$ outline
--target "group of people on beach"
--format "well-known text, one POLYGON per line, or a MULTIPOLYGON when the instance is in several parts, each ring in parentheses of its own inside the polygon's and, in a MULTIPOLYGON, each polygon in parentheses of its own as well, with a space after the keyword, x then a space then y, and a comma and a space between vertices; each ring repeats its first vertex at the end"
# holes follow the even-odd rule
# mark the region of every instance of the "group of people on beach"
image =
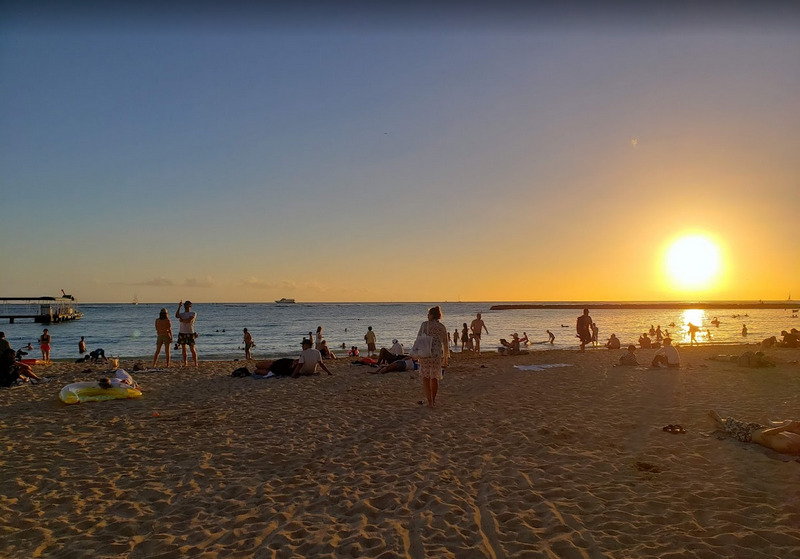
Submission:
MULTIPOLYGON (((403 345, 395 338, 390 349, 382 348, 379 353, 376 350, 377 337, 370 326, 364 338, 368 345, 366 359, 380 367, 372 372, 378 374, 415 370, 420 371, 425 399, 430 408, 435 407, 440 381, 449 362, 449 337, 447 328, 441 323, 442 313, 440 306, 428 309, 427 320, 420 325, 418 337, 424 335, 430 337, 429 355, 413 357, 405 352, 403 345), (370 356, 378 356, 376 360, 370 356)), ((294 378, 319 374, 318 368, 329 375, 333 374, 326 365, 321 348, 327 348, 320 325, 315 336, 310 332, 308 337, 302 339, 300 355, 296 359, 288 358, 255 362, 255 375, 260 378, 273 377, 289 377, 294 378)))

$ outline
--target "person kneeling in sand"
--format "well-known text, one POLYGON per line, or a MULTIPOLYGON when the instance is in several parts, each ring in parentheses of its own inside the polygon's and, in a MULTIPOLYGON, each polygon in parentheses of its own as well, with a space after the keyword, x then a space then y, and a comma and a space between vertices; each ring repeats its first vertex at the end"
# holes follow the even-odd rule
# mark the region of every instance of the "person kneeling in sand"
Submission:
POLYGON ((401 358, 390 363, 379 369, 367 371, 373 374, 383 374, 391 372, 398 372, 413 371, 419 368, 418 362, 411 358, 401 356, 401 358))
POLYGON ((722 419, 716 411, 711 410, 708 415, 715 423, 720 428, 740 442, 753 442, 782 454, 800 455, 800 421, 790 420, 779 422, 769 421, 770 425, 764 425, 737 420, 731 417, 722 419))
POLYGON ((680 358, 677 350, 671 343, 671 339, 667 337, 663 341, 665 345, 656 352, 652 361, 651 366, 658 369, 662 363, 669 368, 680 368, 680 358))
POLYGON ((317 375, 317 365, 329 375, 332 375, 324 363, 320 352, 312 347, 311 340, 304 339, 302 343, 303 350, 300 355, 294 368, 292 378, 296 378, 302 375, 317 375))

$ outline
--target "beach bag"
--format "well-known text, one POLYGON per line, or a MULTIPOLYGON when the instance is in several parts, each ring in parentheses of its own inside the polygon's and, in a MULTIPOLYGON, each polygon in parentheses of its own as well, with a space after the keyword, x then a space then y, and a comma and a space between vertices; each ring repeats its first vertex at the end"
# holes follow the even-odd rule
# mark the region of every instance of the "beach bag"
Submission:
POLYGON ((420 333, 417 337, 410 352, 410 356, 417 359, 424 358, 428 358, 432 356, 432 351, 433 338, 427 333, 427 323, 426 323, 424 332, 420 333))

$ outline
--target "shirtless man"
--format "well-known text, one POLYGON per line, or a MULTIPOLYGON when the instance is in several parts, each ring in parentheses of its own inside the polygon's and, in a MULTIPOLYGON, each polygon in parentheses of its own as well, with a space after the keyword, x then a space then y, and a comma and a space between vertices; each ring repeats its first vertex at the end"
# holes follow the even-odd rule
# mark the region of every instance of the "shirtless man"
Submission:
POLYGON ((728 433, 741 442, 753 442, 782 454, 800 455, 800 421, 788 420, 781 422, 770 422, 767 426, 756 423, 749 423, 730 418, 722 419, 716 411, 710 410, 709 417, 715 422, 716 426, 728 433))
POLYGON ((477 313, 476 318, 471 323, 470 328, 472 332, 473 336, 474 344, 474 350, 476 353, 480 353, 480 343, 482 331, 485 330, 487 334, 489 334, 488 329, 485 324, 481 317, 481 313, 477 313))
POLYGON ((577 336, 580 340, 580 350, 585 352, 585 346, 592 341, 591 326, 593 321, 589 315, 589 309, 585 308, 582 315, 577 318, 576 326, 577 336))

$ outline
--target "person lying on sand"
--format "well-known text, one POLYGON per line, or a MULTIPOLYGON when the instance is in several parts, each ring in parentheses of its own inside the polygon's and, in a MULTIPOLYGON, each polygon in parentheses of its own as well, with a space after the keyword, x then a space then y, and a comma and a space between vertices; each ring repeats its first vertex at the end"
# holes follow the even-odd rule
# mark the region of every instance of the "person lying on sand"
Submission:
POLYGON ((790 420, 779 422, 770 421, 768 425, 744 422, 730 417, 722 419, 716 411, 711 410, 708 415, 714 422, 716 426, 732 436, 740 442, 752 442, 783 454, 800 455, 800 421, 790 420))
POLYGON ((271 373, 275 376, 291 376, 297 361, 290 358, 282 358, 272 361, 274 360, 259 361, 254 364, 256 368, 253 374, 260 376, 266 376, 271 373))
POLYGON ((107 389, 111 388, 130 387, 139 390, 140 388, 138 384, 127 371, 121 369, 117 369, 112 377, 106 377, 99 379, 98 383, 101 388, 107 389))
POLYGON ((372 374, 383 374, 391 372, 396 372, 413 371, 418 369, 419 365, 414 359, 407 357, 403 358, 401 355, 401 358, 392 362, 377 370, 368 370, 372 374))

